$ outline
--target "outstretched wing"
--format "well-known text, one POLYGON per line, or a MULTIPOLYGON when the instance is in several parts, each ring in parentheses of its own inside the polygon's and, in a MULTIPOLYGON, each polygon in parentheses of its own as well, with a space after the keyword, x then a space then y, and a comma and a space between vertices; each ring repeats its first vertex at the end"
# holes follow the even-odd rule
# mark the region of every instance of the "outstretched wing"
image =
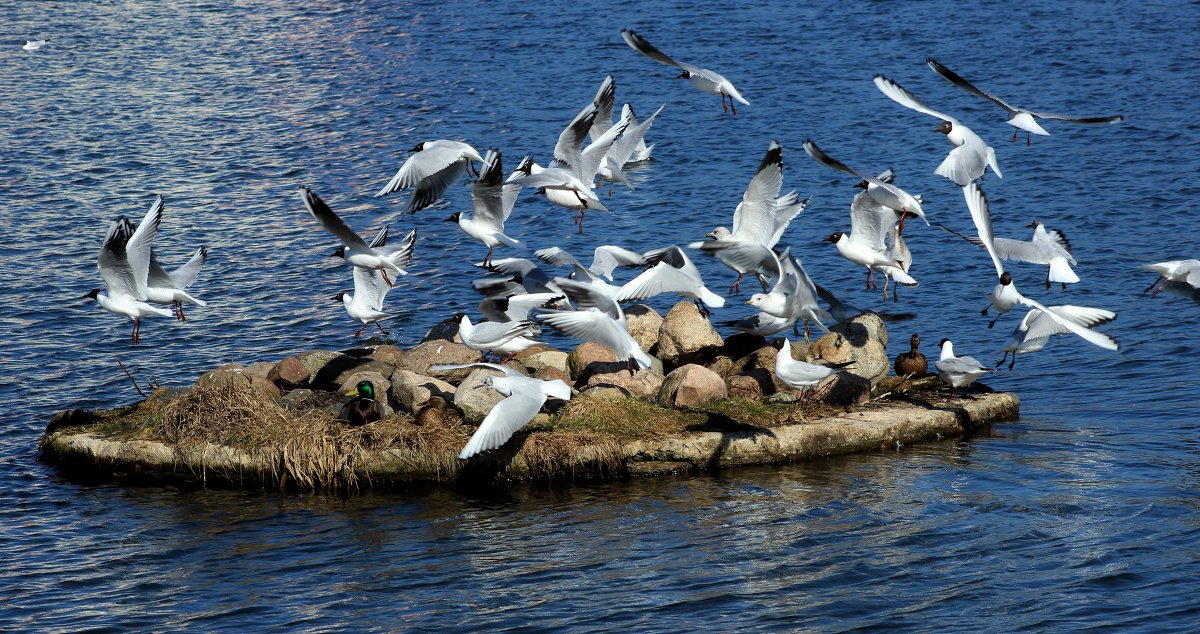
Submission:
POLYGON ((934 59, 929 58, 925 61, 933 71, 945 79, 960 88, 972 94, 990 101, 1011 113, 1017 112, 1019 109, 1012 106, 1002 99, 978 88, 934 59))

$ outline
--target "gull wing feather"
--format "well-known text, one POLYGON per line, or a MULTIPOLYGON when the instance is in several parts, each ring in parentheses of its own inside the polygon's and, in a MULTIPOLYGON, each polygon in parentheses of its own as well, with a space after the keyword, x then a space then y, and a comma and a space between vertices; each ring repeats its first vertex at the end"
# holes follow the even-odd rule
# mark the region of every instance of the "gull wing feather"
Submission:
POLYGON ((951 83, 968 92, 982 98, 992 102, 1007 111, 1010 115, 1019 111, 1019 108, 1014 107, 1002 99, 983 90, 975 86, 967 80, 952 71, 934 59, 929 58, 925 61, 933 71, 951 83))
POLYGON ((126 257, 135 282, 137 291, 134 295, 141 300, 145 300, 148 283, 152 244, 156 237, 158 228, 161 222, 164 204, 163 198, 160 194, 155 200, 125 245, 126 257))
POLYGON ((587 177, 581 175, 583 143, 596 117, 596 107, 589 102, 575 117, 560 134, 554 149, 553 159, 549 167, 560 167, 565 168, 581 180, 587 177))
POLYGON ((408 158, 393 177, 375 196, 379 197, 411 187, 429 177, 442 172, 456 163, 464 163, 461 169, 465 170, 465 162, 463 161, 464 145, 460 143, 435 141, 427 144, 424 148, 408 158))
POLYGON ((978 239, 987 250, 993 262, 998 276, 1003 275, 1004 269, 996 250, 989 207, 984 193, 977 183, 971 182, 963 188, 964 196, 973 221, 977 230, 978 239))
POLYGON ((617 267, 643 266, 647 260, 643 255, 615 245, 600 245, 594 250, 592 264, 588 269, 592 274, 601 276, 610 281, 613 281, 612 272, 617 267))
POLYGON ((640 123, 636 123, 637 119, 632 107, 628 104, 624 104, 622 112, 622 118, 630 127, 626 127, 624 134, 614 143, 608 154, 609 162, 616 164, 618 168, 626 163, 639 147, 644 145, 644 139, 645 135, 654 122, 659 113, 665 108, 665 103, 648 118, 640 123))
POLYGON ((554 281, 574 305, 582 309, 589 309, 594 308, 609 319, 624 322, 624 313, 615 298, 594 286, 589 284, 566 278, 555 278, 554 281))
POLYGON ((434 364, 429 366, 429 370, 438 372, 455 370, 478 367, 500 371, 506 376, 524 376, 515 370, 506 366, 494 363, 480 362, 462 364, 434 364))
POLYGON ((1048 309, 1037 301, 1018 293, 1018 301, 1027 306, 1039 309, 1051 319, 1068 330, 1096 346, 1110 350, 1116 350, 1120 347, 1115 340, 1109 335, 1095 331, 1071 321, 1048 309))
POLYGON ((197 278, 200 270, 207 260, 208 250, 206 246, 202 246, 197 249, 195 254, 183 265, 168 274, 178 288, 185 289, 191 286, 197 278))
POLYGON ((354 285, 354 292, 353 301, 360 302, 365 306, 373 310, 382 312, 384 299, 388 291, 389 287, 378 270, 354 266, 352 270, 354 285))
POLYGON ((775 230, 775 201, 779 194, 782 184, 783 165, 782 160, 782 149, 779 143, 773 140, 745 191, 742 200, 734 211, 732 239, 739 241, 752 241, 767 244, 775 230))
POLYGON ((956 123, 956 120, 931 108, 893 80, 881 74, 876 74, 873 80, 878 89, 886 96, 903 106, 945 121, 956 123))
POLYGON ((602 82, 592 102, 596 110, 596 115, 589 131, 589 135, 593 142, 595 141, 611 128, 613 124, 612 120, 615 101, 615 79, 609 74, 602 82))
POLYGON ((489 149, 486 155, 478 178, 472 187, 473 221, 483 225, 494 231, 503 232, 507 214, 504 205, 504 177, 501 153, 494 149, 489 149))
POLYGON ((448 165, 419 181, 411 196, 408 204, 402 213, 411 214, 430 206, 440 198, 453 182, 458 180, 466 171, 466 161, 459 160, 448 165))
MULTIPOLYGON (((1090 328, 1115 320, 1117 316, 1114 312, 1097 308, 1068 305, 1048 306, 1048 309, 1064 319, 1086 328, 1090 328)), ((1031 309, 1030 314, 1037 312, 1028 322, 1025 336, 1026 340, 1042 338, 1066 333, 1070 331, 1059 322, 1047 316, 1041 311, 1037 309, 1031 309)))
POLYGON ((872 199, 867 192, 863 191, 853 196, 851 208, 851 225, 850 242, 864 246, 882 254, 886 249, 884 237, 886 233, 890 218, 894 218, 895 214, 872 199))
POLYGON ((540 388, 534 390, 515 392, 495 405, 485 418, 458 455, 459 459, 467 459, 479 453, 500 447, 510 439, 512 435, 531 420, 546 402, 546 395, 540 388))
POLYGON ((636 51, 650 58, 665 64, 678 67, 685 67, 674 60, 655 47, 631 29, 622 29, 621 32, 622 37, 627 44, 636 51))
POLYGON ((774 248, 781 238, 782 234, 796 216, 803 211, 811 200, 811 196, 798 201, 798 194, 793 191, 775 199, 775 227, 771 239, 765 246, 774 248))
POLYGON ((131 298, 138 298, 137 286, 127 260, 126 245, 135 228, 123 215, 110 225, 97 260, 97 267, 110 295, 121 295, 131 298))
POLYGON ((320 198, 313 191, 306 187, 301 187, 301 197, 306 208, 315 219, 327 230, 349 247, 355 247, 365 249, 369 248, 366 242, 355 232, 320 198))

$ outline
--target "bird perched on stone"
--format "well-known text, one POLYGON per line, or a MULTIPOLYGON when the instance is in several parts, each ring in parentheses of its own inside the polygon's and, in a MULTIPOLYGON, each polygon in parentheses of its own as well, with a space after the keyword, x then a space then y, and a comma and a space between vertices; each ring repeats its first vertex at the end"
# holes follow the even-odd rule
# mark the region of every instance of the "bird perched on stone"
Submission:
POLYGON ((942 339, 940 343, 941 352, 939 360, 935 364, 939 377, 950 389, 950 395, 953 396, 955 387, 969 388, 980 376, 994 371, 992 368, 985 367, 973 357, 966 356, 962 357, 955 356, 952 343, 949 339, 942 339))
POLYGON ((897 376, 921 376, 928 372, 928 363, 926 357, 917 350, 920 342, 918 334, 914 333, 910 339, 911 351, 899 354, 894 361, 894 371, 897 376))
POLYGON ((382 419, 383 415, 383 407, 375 398, 375 392, 373 384, 367 380, 361 380, 354 389, 345 394, 354 397, 344 405, 340 411, 338 418, 346 421, 352 425, 359 426, 382 419))

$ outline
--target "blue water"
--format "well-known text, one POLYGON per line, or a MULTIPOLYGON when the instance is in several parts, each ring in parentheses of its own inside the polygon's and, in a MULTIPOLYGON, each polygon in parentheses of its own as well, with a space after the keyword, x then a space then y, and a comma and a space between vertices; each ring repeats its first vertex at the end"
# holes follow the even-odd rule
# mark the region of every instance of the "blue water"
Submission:
MULTIPOLYGON (((1154 277, 1138 264, 1200 255, 1191 196, 1200 166, 1200 6, 1183 2, 1003 4, 921 3, 577 3, 552 9, 534 3, 252 2, 19 2, 0 6, 0 220, 0 335, 0 630, 685 630, 1068 630, 1189 631, 1200 621, 1200 384, 1194 376, 1200 308, 1189 296, 1141 293, 1154 277), (456 184, 437 207, 402 217, 403 196, 372 198, 418 141, 448 137, 500 148, 511 165, 527 151, 544 163, 559 132, 608 72, 642 115, 668 104, 651 132, 655 160, 629 172, 638 189, 621 189, 577 236, 566 211, 523 196, 510 226, 533 247, 556 245, 584 254, 605 241, 640 249, 696 240, 729 217, 771 138, 785 146, 785 187, 815 198, 785 236, 814 279, 859 305, 890 308, 822 238, 847 224, 852 181, 809 160, 799 146, 809 136, 835 157, 870 171, 895 166, 904 188, 924 195, 929 218, 966 232, 971 225, 959 190, 931 172, 949 148, 932 118, 895 105, 873 88, 871 75, 887 73, 934 107, 956 115, 996 147, 1004 177, 985 179, 998 235, 1023 238, 1034 217, 1066 231, 1084 280, 1067 291, 1042 289, 1040 267, 1013 265, 1018 285, 1034 298, 1111 308, 1121 352, 1110 354, 1067 336, 986 381, 1022 397, 1022 419, 967 441, 928 443, 879 454, 659 480, 520 486, 485 493, 433 488, 337 497, 79 485, 36 460, 36 442, 53 411, 136 401, 118 359, 141 379, 182 386, 220 362, 273 360, 302 349, 351 347, 356 326, 329 297, 350 287, 349 274, 326 256, 331 240, 301 208, 296 188, 309 185, 364 234, 384 223, 421 232, 411 273, 389 297, 394 341, 410 345, 438 320, 478 302, 467 282, 484 250, 441 218, 469 205, 469 188, 456 184), (212 252, 195 290, 211 305, 190 310, 187 323, 148 319, 139 347, 128 343, 129 324, 80 297, 101 283, 93 263, 107 225, 117 214, 140 217, 158 192, 168 199, 157 249, 170 265, 203 242, 212 252), (1129 117, 1113 127, 1046 126, 1053 136, 1012 144, 1000 110, 952 87, 923 66, 929 55, 1015 103, 1046 111, 1129 117), (620 41, 627 25, 676 58, 723 72, 751 102, 735 116, 620 41), (21 51, 21 39, 50 38, 40 52, 21 51)), ((893 354, 914 330, 929 344, 951 336, 958 351, 990 360, 1019 315, 1006 315, 992 331, 978 314, 993 275, 984 252, 920 222, 906 231, 920 287, 902 290, 900 307, 920 316, 893 329, 893 354)), ((712 287, 723 290, 733 275, 713 260, 697 259, 712 287)), ((724 320, 747 314, 740 296, 716 314, 724 320)))

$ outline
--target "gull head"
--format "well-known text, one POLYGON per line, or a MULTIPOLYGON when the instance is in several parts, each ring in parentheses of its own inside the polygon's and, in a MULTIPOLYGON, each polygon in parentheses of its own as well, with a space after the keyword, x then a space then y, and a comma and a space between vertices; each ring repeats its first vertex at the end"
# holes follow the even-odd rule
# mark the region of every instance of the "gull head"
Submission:
POLYGON ((711 238, 715 240, 721 240, 728 239, 732 235, 729 229, 723 226, 719 226, 712 231, 705 235, 707 238, 711 238))
POLYGON ((455 223, 459 222, 461 216, 461 212, 456 212, 443 219, 444 222, 455 222, 455 223))
POLYGON ((82 297, 91 299, 98 300, 98 296, 100 292, 100 289, 93 289, 82 297))
POLYGON ((865 191, 869 188, 870 184, 867 180, 863 180, 854 185, 855 188, 861 189, 865 191))
POLYGON ((1035 229, 1039 226, 1043 224, 1041 221, 1037 219, 1036 219, 1026 227, 1029 228, 1035 229))
POLYGON ((825 241, 830 243, 835 244, 842 240, 845 235, 843 231, 836 231, 829 236, 825 241))
POLYGON ((345 245, 343 245, 338 247, 331 252, 328 257, 335 257, 344 258, 346 249, 345 245))
POLYGON ((1012 277, 1010 273, 1006 271, 1006 272, 1002 273, 999 279, 1000 284, 1004 286, 1012 285, 1012 277))
POLYGON ((948 121, 943 121, 934 131, 949 135, 953 128, 952 122, 948 121))
POLYGON ((767 294, 761 293, 755 293, 744 303, 755 306, 760 306, 769 299, 768 298, 767 294))
POLYGON ((421 142, 416 145, 410 149, 410 152, 419 152, 424 150, 426 142, 421 142))
POLYGON ((334 296, 330 298, 333 301, 340 301, 338 302, 344 301, 346 294, 345 292, 339 292, 334 296))
POLYGON ((686 70, 683 70, 680 74, 675 77, 677 79, 682 78, 686 79, 690 79, 691 75, 690 71, 686 70))

